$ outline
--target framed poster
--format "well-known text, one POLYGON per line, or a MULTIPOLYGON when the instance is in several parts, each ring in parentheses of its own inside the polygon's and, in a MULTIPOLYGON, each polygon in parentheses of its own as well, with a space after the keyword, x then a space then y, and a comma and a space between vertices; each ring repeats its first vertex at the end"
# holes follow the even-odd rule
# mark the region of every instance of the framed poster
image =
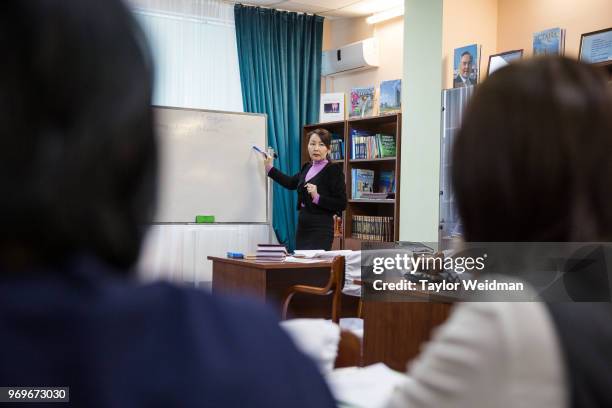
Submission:
POLYGON ((612 61, 612 27, 605 29, 582 34, 581 37, 579 53, 579 60, 586 63, 598 63, 612 61))
POLYGON ((490 76, 494 72, 499 69, 507 65, 512 61, 518 60, 522 59, 523 53, 523 49, 508 51, 496 54, 490 55, 487 68, 487 75, 490 76))
POLYGON ((560 28, 554 28, 541 31, 533 34, 533 56, 548 55, 564 55, 565 45, 565 30, 560 28))
POLYGON ((380 85, 380 105, 379 110, 380 114, 385 114, 392 113, 401 112, 401 79, 392 80, 382 81, 380 85))
POLYGON ((345 119, 345 93, 322 93, 320 98, 320 113, 319 122, 323 123, 324 122, 341 121, 345 119))

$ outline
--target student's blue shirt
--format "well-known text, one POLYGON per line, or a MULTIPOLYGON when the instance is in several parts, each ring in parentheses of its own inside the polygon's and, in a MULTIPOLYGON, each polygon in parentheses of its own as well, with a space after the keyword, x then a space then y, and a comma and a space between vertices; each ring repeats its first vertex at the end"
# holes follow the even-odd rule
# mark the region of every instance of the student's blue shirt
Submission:
POLYGON ((180 288, 164 283, 138 285, 116 275, 92 259, 80 258, 61 268, 14 273, 0 272, 0 386, 70 386, 70 406, 92 407, 334 407, 331 394, 313 363, 300 353, 281 330, 272 314, 257 305, 222 299, 194 290, 180 288))

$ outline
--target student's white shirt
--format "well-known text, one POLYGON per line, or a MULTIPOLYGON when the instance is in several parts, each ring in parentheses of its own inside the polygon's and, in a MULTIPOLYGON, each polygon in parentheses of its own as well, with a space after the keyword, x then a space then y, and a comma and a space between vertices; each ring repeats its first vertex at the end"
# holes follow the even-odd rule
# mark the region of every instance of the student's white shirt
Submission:
POLYGON ((410 366, 407 380, 395 389, 388 408, 420 408, 427 407, 446 408, 481 408, 512 407, 563 408, 568 406, 569 395, 560 343, 552 320, 544 304, 539 302, 481 302, 466 302, 456 306, 448 321, 439 328, 419 356, 410 366))

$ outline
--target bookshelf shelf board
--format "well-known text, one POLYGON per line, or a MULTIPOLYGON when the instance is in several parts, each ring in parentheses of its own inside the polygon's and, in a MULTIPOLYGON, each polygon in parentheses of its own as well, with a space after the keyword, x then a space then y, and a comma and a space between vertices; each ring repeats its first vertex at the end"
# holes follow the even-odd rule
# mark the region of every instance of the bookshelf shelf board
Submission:
POLYGON ((347 237, 350 238, 352 240, 362 242, 396 242, 394 241, 390 241, 372 240, 362 239, 351 236, 352 237, 347 237))
POLYGON ((351 159, 350 161, 351 163, 356 162, 370 162, 389 161, 395 161, 396 159, 396 157, 384 157, 386 158, 382 158, 362 159, 351 159))
POLYGON ((388 114, 376 116, 362 117, 364 118, 358 117, 353 117, 346 120, 350 123, 358 123, 363 121, 369 123, 373 123, 377 124, 383 122, 392 122, 397 120, 398 113, 393 114, 388 114))
POLYGON ((329 127, 338 126, 344 126, 345 122, 346 121, 333 121, 329 122, 325 122, 313 124, 308 124, 303 127, 305 128, 312 129, 329 127))
POLYGON ((368 203, 387 204, 393 204, 395 203, 395 199, 349 199, 348 202, 351 203, 368 203))

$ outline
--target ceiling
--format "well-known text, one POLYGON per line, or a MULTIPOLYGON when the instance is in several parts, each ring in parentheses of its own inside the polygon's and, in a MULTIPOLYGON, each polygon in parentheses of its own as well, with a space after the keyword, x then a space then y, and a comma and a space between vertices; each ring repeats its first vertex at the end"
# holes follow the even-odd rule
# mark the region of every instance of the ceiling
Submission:
POLYGON ((315 14, 330 18, 347 18, 365 16, 399 6, 404 4, 404 0, 301 0, 297 1, 291 0, 246 0, 242 1, 233 1, 233 2, 277 9, 315 14))

